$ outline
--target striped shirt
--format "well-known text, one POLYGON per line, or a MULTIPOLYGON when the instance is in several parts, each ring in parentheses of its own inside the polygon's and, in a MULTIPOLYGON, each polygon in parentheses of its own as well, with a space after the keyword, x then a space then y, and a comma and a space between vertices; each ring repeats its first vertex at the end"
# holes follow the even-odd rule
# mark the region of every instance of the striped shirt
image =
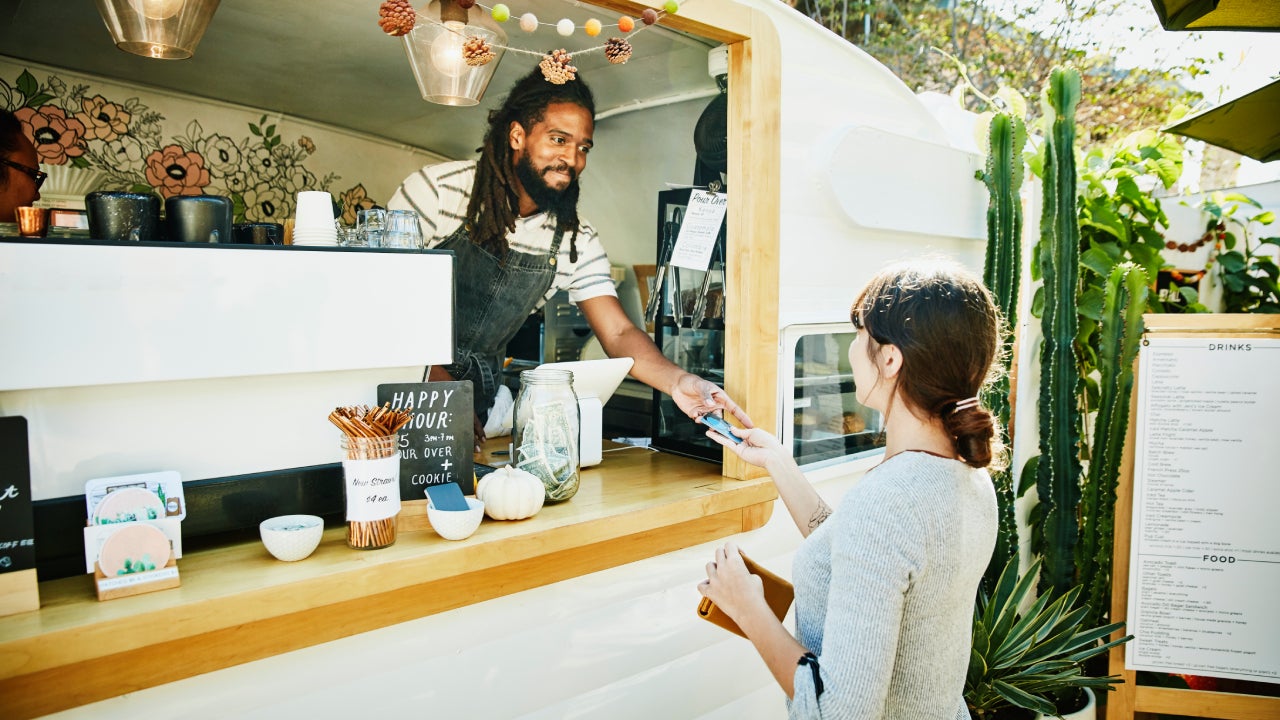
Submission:
MULTIPOLYGON (((406 178, 387 204, 388 209, 412 210, 418 214, 428 249, 436 247, 463 224, 476 174, 476 161, 455 161, 425 167, 406 178)), ((570 300, 575 303, 599 296, 617 296, 610 274, 611 267, 605 251, 594 228, 580 217, 580 229, 577 236, 578 263, 570 263, 570 237, 563 238, 558 254, 555 277, 545 296, 538 304, 539 308, 558 291, 568 290, 570 300)), ((515 231, 506 236, 510 247, 514 251, 531 254, 549 254, 555 231, 555 220, 548 212, 541 212, 525 218, 517 218, 515 231)))

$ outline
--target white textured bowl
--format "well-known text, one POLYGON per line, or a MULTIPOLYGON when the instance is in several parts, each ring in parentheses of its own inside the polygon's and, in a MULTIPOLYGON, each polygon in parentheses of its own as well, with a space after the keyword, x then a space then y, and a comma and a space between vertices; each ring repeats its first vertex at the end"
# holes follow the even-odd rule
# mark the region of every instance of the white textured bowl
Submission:
POLYGON ((428 519, 433 529, 442 537, 449 540, 461 540, 465 539, 474 533, 478 527, 484 515, 484 503, 473 497, 464 497, 468 505, 468 510, 462 511, 448 511, 436 509, 429 499, 427 509, 428 519))
POLYGON ((317 548, 323 533, 323 522, 320 517, 312 515, 285 515, 267 519, 260 524, 260 532, 263 543, 268 551, 279 560, 288 562, 301 560, 309 556, 317 548))

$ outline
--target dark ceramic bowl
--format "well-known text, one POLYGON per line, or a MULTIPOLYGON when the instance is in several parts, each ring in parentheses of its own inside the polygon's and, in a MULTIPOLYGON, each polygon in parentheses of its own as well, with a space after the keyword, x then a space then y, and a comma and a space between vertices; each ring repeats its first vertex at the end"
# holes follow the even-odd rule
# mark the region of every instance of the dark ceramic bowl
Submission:
POLYGON ((160 203, 157 195, 101 191, 88 194, 85 199, 90 236, 95 239, 118 241, 161 241, 159 213, 160 203))
POLYGON ((229 198, 221 196, 201 196, 172 197, 165 201, 168 240, 180 242, 207 243, 229 243, 234 241, 232 233, 233 217, 233 205, 229 198))
POLYGON ((284 228, 280 223, 239 223, 234 225, 232 233, 234 242, 238 244, 279 245, 283 244, 284 228))

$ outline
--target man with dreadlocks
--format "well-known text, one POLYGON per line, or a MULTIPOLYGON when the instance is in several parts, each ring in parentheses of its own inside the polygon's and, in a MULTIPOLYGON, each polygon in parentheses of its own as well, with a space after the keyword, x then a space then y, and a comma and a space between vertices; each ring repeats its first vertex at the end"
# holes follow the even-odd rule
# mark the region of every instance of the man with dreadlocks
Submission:
POLYGON ((752 423, 721 388, 674 365, 626 315, 615 294, 606 253, 593 227, 578 216, 579 180, 592 145, 595 109, 592 94, 581 78, 560 85, 549 83, 537 68, 516 83, 501 107, 491 111, 480 159, 428 166, 406 178, 388 203, 388 209, 410 209, 418 213, 428 247, 454 251, 457 357, 452 365, 431 368, 430 380, 473 380, 479 444, 483 439, 482 427, 500 382, 499 373, 506 346, 530 314, 557 292, 567 289, 610 357, 634 357, 632 376, 670 395, 691 418, 713 411, 730 411, 748 428, 752 423))

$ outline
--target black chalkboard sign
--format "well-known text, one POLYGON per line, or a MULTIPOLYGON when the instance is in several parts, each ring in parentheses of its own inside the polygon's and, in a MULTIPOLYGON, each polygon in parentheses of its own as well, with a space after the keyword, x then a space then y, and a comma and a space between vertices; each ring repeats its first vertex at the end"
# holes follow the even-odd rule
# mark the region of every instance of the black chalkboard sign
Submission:
POLYGON ((27 424, 25 418, 18 416, 0 418, 0 573, 35 569, 34 526, 32 508, 27 424))
POLYGON ((472 382, 468 381, 380 384, 377 391, 378 405, 390 402, 393 409, 411 411, 412 419, 400 429, 400 480, 402 501, 426 500, 425 490, 427 486, 456 482, 465 494, 473 494, 474 411, 472 382))

